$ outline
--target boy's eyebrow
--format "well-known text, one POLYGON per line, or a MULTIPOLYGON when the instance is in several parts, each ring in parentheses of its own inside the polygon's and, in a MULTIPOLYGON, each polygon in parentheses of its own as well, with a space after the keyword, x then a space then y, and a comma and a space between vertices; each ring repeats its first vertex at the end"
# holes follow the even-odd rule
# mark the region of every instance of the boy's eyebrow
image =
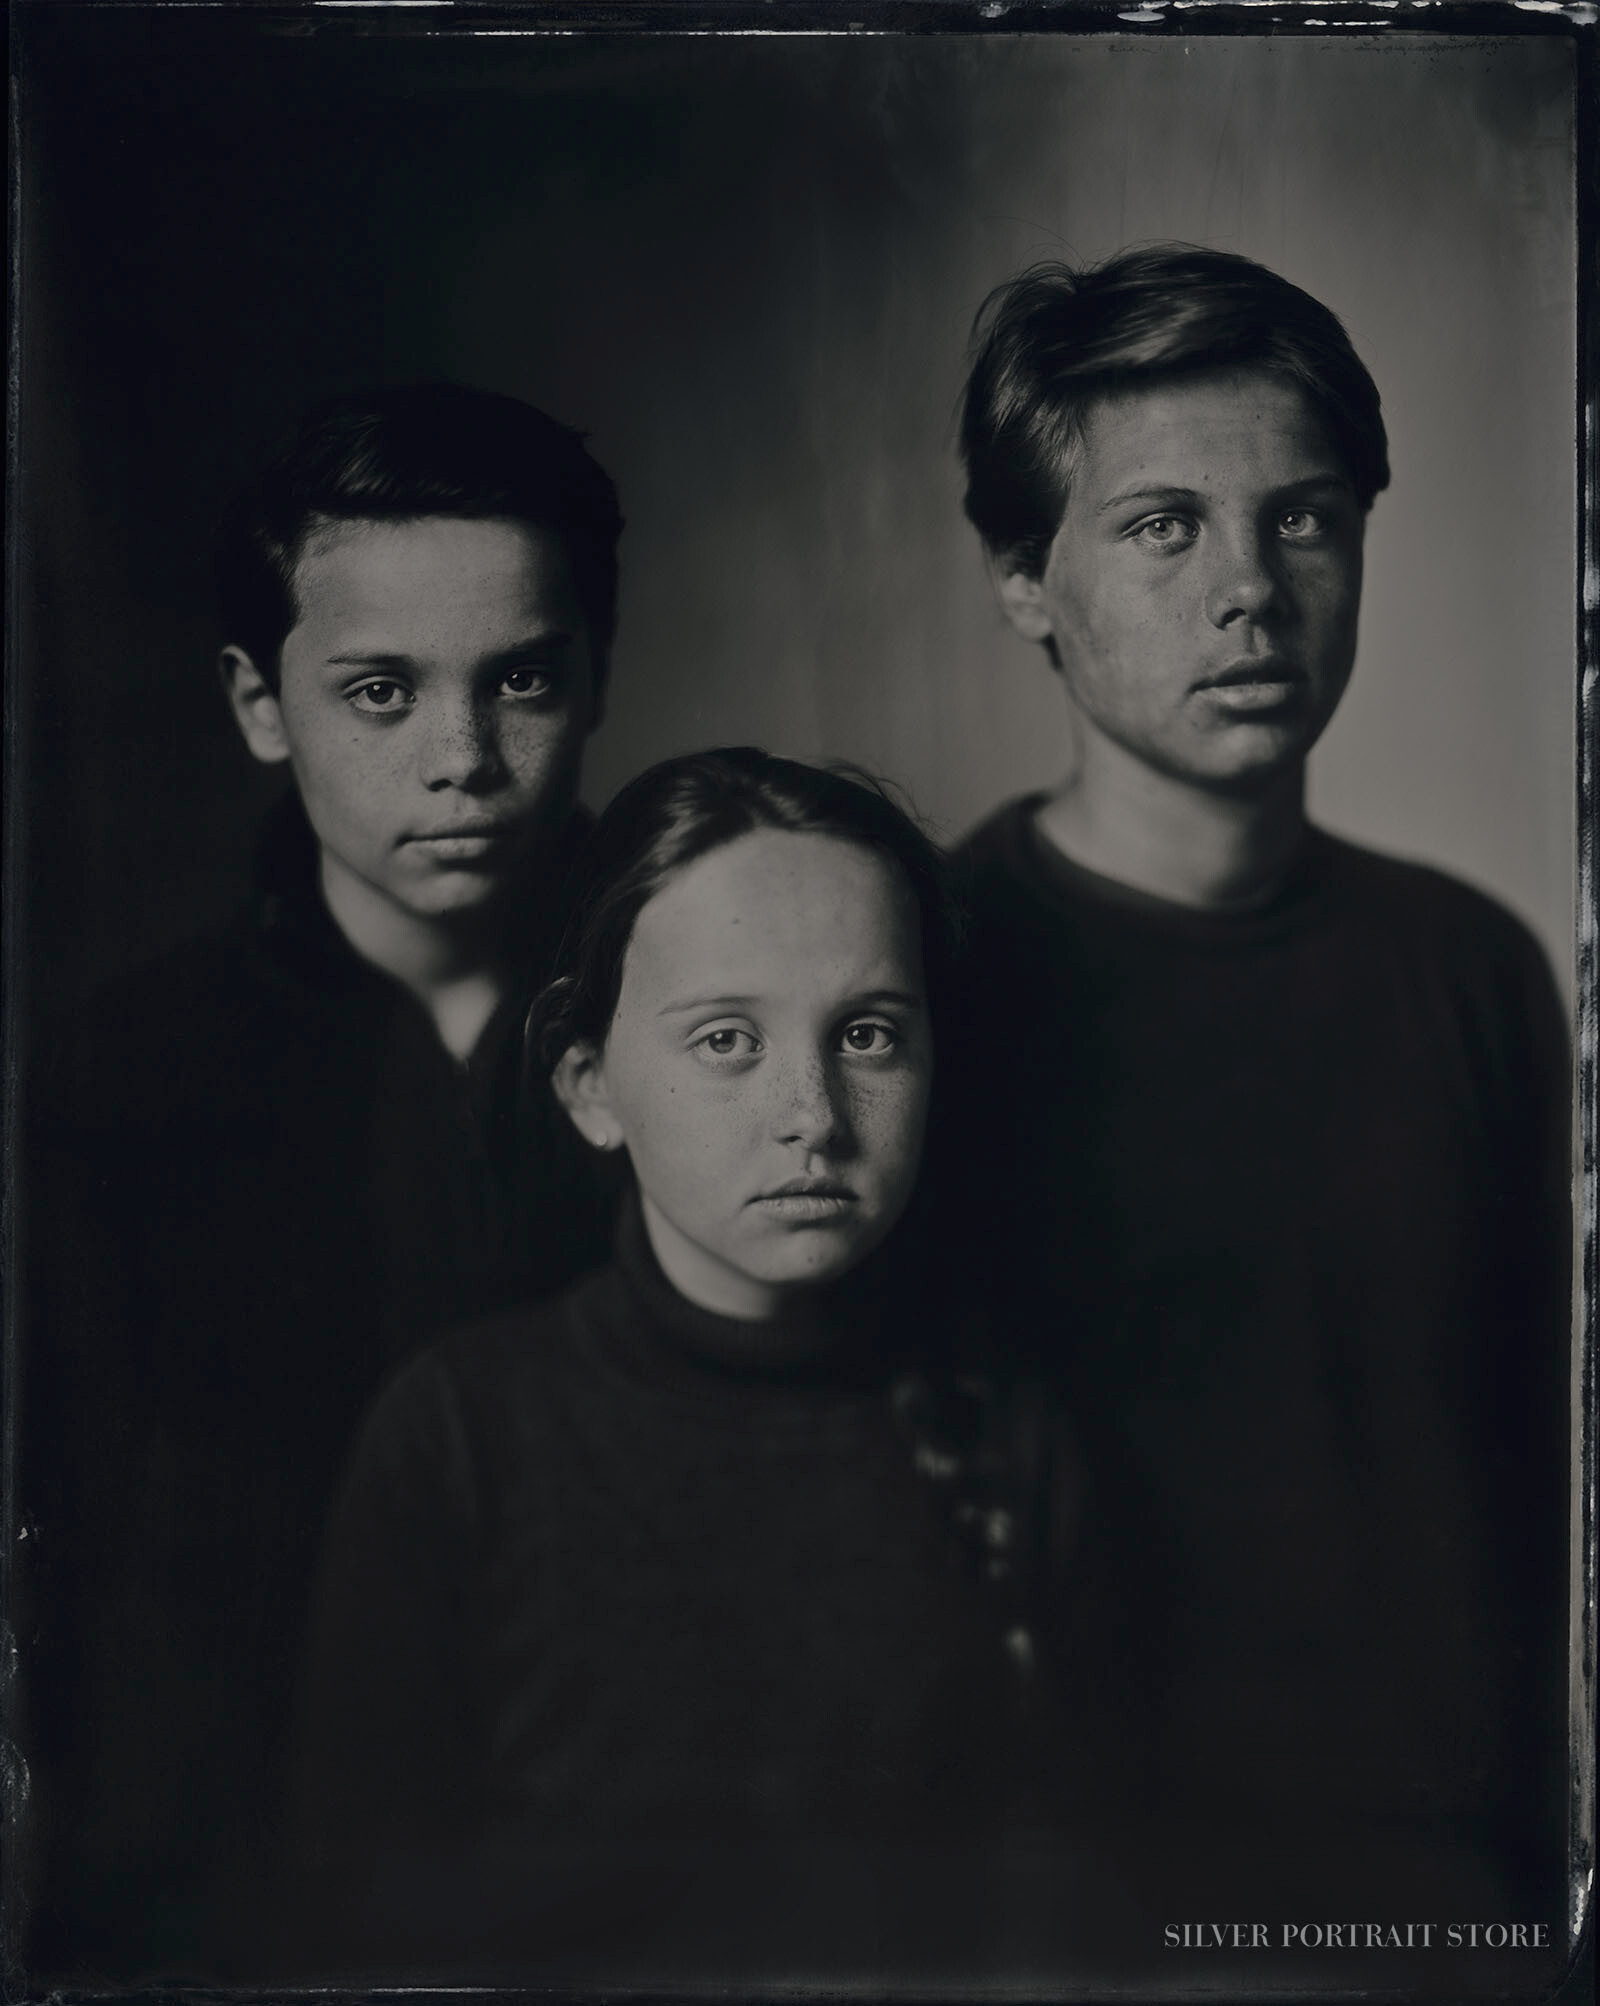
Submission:
MULTIPOLYGON (((747 1009, 759 1004, 763 999, 754 995, 713 995, 686 999, 665 1004, 657 1013, 663 1017, 704 1009, 728 1010, 747 1009)), ((837 1009, 841 1012, 878 1005, 894 1004, 908 1008, 919 1008, 925 1001, 920 994, 883 987, 841 999, 837 1009)))
POLYGON ((1135 502, 1158 502, 1195 505, 1204 500, 1199 491, 1177 485, 1153 483, 1120 493, 1108 499, 1099 506, 1097 513, 1101 515, 1135 502))
MULTIPOLYGON (((1101 515, 1137 503, 1192 507, 1203 505, 1206 498, 1201 492, 1185 486, 1151 483, 1115 495, 1098 506, 1097 514, 1101 515)), ((1287 482, 1270 491, 1269 500, 1311 495, 1318 492, 1351 491, 1351 481, 1343 474, 1332 469, 1287 482)))
POLYGON ((506 649, 484 657, 480 665, 487 669, 513 667, 526 660, 545 657, 571 644, 575 638, 573 633, 564 629, 552 629, 528 638, 506 649))
POLYGON ((1275 497, 1284 497, 1337 490, 1353 492, 1353 484, 1347 476, 1331 471, 1326 473, 1310 475, 1299 480, 1286 483, 1281 487, 1273 491, 1275 497))
MULTIPOLYGON (((554 629, 533 636, 482 658, 477 666, 486 670, 511 668, 531 659, 543 658, 571 644, 574 634, 564 629, 554 629)), ((400 651, 356 649, 325 657, 327 665, 332 666, 395 670, 416 667, 418 658, 400 651)))

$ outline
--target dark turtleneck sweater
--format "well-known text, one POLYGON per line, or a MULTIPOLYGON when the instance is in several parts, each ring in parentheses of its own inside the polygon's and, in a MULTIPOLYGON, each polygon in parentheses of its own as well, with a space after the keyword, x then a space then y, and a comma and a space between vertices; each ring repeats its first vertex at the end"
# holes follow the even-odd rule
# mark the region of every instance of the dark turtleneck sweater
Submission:
POLYGON ((927 1309, 897 1315, 868 1277, 768 1323, 738 1323, 691 1306, 664 1281, 631 1207, 614 1266, 553 1302, 472 1327, 423 1354, 391 1384, 363 1431, 332 1524, 316 1606, 299 1765, 302 1820, 319 1888, 375 1971, 428 1967, 540 1977, 801 1976, 838 1958, 897 1958, 914 1937, 932 1956, 955 1941, 928 1907, 928 1863, 970 1857, 1001 1837, 1018 1720, 1016 1663, 945 1502, 917 1467, 917 1435, 895 1416, 898 1377, 928 1349, 927 1309))
POLYGON ((510 949, 518 980, 465 1065, 448 1055, 422 1005, 348 946, 319 895, 317 845, 293 797, 270 823, 249 902, 227 928, 183 944, 111 986, 65 1026, 34 1124, 23 1347, 26 1509, 30 1512, 37 1920, 35 1969, 126 1973, 216 1970, 276 1823, 304 1608, 327 1505, 359 1419, 390 1371, 441 1326, 564 1283, 606 1258, 610 1225, 583 1148, 548 1095, 518 1111, 522 1009, 544 977, 564 915, 575 824, 544 865, 510 949))
MULTIPOLYGON (((1079 1607, 1079 1528, 1092 1565, 1116 1497, 1083 1485, 1068 1419, 1014 1387, 982 1429, 1011 1448, 1014 1509, 1053 1499, 1026 1612, 1037 1654, 1014 1653, 1016 1605, 985 1578, 962 1506, 986 1500, 974 1456, 951 1485, 932 1478, 954 1433, 907 1420, 903 1390, 972 1383, 941 1365, 945 1306, 908 1292, 895 1246, 837 1291, 769 1324, 737 1323, 691 1307, 666 1284, 630 1208, 613 1267, 552 1301, 465 1329, 418 1358, 389 1386, 363 1432, 335 1510, 316 1599, 297 1768, 302 1871, 281 1906, 300 1926, 280 1965, 293 1978, 749 1993, 774 1986, 874 1995, 994 1988, 1049 1997, 1076 1987, 1165 1995, 1175 1979, 1247 1982, 1226 1959, 1175 1959, 1163 1931, 1174 1916, 1221 1915, 1248 1889, 1261 1916, 1497 1914, 1504 1891, 1467 1839, 1408 1826, 1341 1834, 1314 1800, 1243 1831, 1156 1828, 1093 1792, 1103 1776, 1127 1783, 1129 1750, 1078 1688, 1089 1609, 1079 1607)), ((1319 1974, 1336 1985, 1414 1983, 1460 1999, 1525 1976, 1505 1959, 1372 1951, 1319 1974)), ((1307 1960, 1274 1930, 1247 1980, 1304 1986, 1307 1960)), ((1147 1607, 1153 1582, 1135 1553, 1118 1585, 1131 1608, 1147 1607)))

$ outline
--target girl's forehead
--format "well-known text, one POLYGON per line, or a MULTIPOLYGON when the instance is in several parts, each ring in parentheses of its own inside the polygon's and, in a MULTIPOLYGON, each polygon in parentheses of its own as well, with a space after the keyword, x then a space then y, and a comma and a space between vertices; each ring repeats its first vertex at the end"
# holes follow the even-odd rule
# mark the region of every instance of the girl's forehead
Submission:
POLYGON ((893 863, 865 845, 830 835, 765 829, 745 834, 684 866, 640 909, 622 971, 625 988, 684 986, 706 994, 720 982, 764 993, 773 988, 799 989, 830 979, 856 981, 883 965, 902 972, 918 956, 915 902, 893 863))

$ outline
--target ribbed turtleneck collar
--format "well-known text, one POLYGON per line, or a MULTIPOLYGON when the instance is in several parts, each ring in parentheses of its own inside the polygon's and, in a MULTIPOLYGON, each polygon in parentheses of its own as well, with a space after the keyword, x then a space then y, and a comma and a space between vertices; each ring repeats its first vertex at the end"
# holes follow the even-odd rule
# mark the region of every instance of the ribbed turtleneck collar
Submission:
POLYGON ((626 1313, 608 1335, 619 1362, 632 1374, 684 1393, 771 1389, 795 1393, 850 1393, 879 1389, 899 1361, 912 1317, 903 1299, 903 1257, 887 1245, 838 1285, 801 1292, 772 1320, 745 1320, 721 1315, 688 1302, 666 1279, 650 1245, 636 1188, 623 1204, 616 1240, 616 1265, 623 1287, 626 1313))

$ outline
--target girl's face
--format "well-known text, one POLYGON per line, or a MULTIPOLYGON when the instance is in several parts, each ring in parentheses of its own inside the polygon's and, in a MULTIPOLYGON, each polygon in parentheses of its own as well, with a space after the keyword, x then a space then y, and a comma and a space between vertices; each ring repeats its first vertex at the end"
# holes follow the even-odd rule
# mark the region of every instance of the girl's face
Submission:
POLYGON ((933 1071, 916 901, 891 864, 869 849, 829 836, 764 830, 745 835, 683 868, 639 913, 625 956, 619 1001, 602 1051, 575 1047, 558 1072, 558 1085, 577 1125, 592 1141, 626 1144, 638 1182, 651 1244, 666 1276, 690 1301, 726 1315, 753 1319, 773 1316, 788 1290, 837 1278, 858 1264, 900 1218, 915 1183, 933 1071))

